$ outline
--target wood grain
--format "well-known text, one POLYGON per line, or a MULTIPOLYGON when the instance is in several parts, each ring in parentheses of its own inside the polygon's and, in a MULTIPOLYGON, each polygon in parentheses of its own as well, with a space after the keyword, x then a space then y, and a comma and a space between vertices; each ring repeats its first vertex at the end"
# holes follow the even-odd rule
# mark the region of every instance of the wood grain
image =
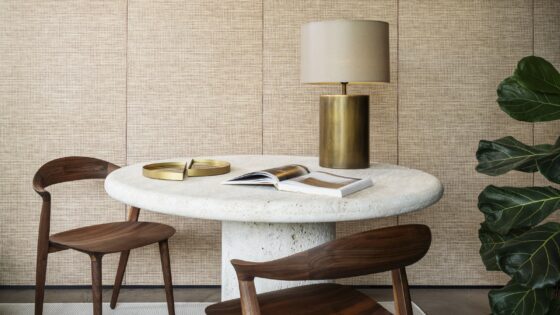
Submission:
MULTIPOLYGON (((120 255, 117 271, 115 278, 113 290, 110 304, 110 308, 113 309, 117 306, 116 305, 120 291, 121 286, 123 281, 129 256, 130 254, 130 250, 123 250, 120 255)), ((138 222, 140 209, 136 207, 130 207, 128 215, 128 221, 133 222, 138 222)))
POLYGON ((160 242, 169 238, 176 232, 171 226, 158 223, 148 222, 115 222, 84 227, 63 232, 51 235, 50 240, 51 244, 60 248, 69 248, 88 253, 101 253, 106 254, 120 252, 133 249, 160 242))
POLYGON ((413 315, 409 288, 408 286, 408 282, 405 268, 399 268, 391 271, 393 283, 393 292, 396 314, 401 315, 413 315))
POLYGON ((103 254, 90 254, 91 261, 91 265, 92 281, 93 311, 94 315, 102 315, 102 260, 103 254))
POLYGON ((170 258, 169 253, 168 240, 163 240, 159 242, 160 256, 163 273, 164 283, 168 313, 170 315, 175 315, 174 301, 171 268, 170 258))
POLYGON ((240 278, 249 277, 258 277, 281 280, 316 280, 344 278, 398 269, 414 263, 421 259, 429 249, 431 242, 431 236, 429 228, 423 225, 410 225, 390 227, 359 233, 338 239, 305 251, 283 258, 267 262, 248 262, 240 260, 232 260, 232 264, 240 278))
POLYGON ((362 293, 349 287, 338 284, 315 284, 317 285, 302 286, 258 295, 258 306, 257 311, 248 312, 243 310, 239 299, 227 301, 209 306, 206 310, 206 314, 211 315, 260 315, 336 315, 390 315, 392 314, 382 307, 374 300, 362 293))

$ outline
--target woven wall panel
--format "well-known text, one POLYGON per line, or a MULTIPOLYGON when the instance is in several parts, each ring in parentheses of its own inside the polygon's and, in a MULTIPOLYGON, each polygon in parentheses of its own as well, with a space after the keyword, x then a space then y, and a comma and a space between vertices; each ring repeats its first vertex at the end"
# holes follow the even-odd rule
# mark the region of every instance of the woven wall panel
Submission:
MULTIPOLYGON (((254 1, 223 0, 209 1, 142 1, 134 0, 129 2, 128 65, 128 162, 132 163, 162 158, 223 154, 250 154, 261 153, 262 133, 261 124, 262 92, 262 5, 254 1)), ((152 214, 146 211, 141 215, 143 219, 169 223, 177 229, 178 233, 170 242, 175 284, 219 284, 220 274, 220 222, 196 220, 152 214)), ((162 279, 156 247, 134 253, 126 279, 128 284, 162 284, 162 279)))
POLYGON ((434 1, 400 0, 399 67, 399 164, 428 171, 442 180, 446 190, 444 197, 438 204, 419 213, 399 217, 399 223, 423 223, 432 227, 433 241, 429 255, 410 270, 410 279, 413 284, 436 285, 471 285, 504 284, 505 278, 500 273, 486 273, 478 254, 479 244, 477 236, 478 227, 483 218, 476 205, 479 192, 488 184, 505 185, 529 185, 533 182, 531 174, 510 174, 498 177, 490 177, 475 173, 476 160, 475 153, 479 139, 494 139, 511 134, 523 141, 532 142, 532 124, 516 122, 500 110, 496 102, 496 87, 501 80, 511 74, 518 60, 532 53, 532 21, 530 0, 505 1, 434 1))
MULTIPOLYGON (((531 15, 534 3, 534 52, 560 66, 560 8, 557 0, 437 1, 397 0, 271 1, 128 1, 128 18, 126 1, 0 1, 0 73, 8 75, 0 76, 0 170, 4 175, 0 188, 0 284, 33 284, 37 227, 40 199, 31 189, 30 181, 35 170, 47 160, 64 155, 92 155, 121 164, 178 156, 247 153, 318 155, 318 95, 339 92, 337 87, 302 86, 299 82, 299 28, 304 22, 334 18, 361 18, 385 20, 391 24, 392 83, 373 87, 350 87, 350 92, 371 95, 372 161, 388 162, 423 169, 441 178, 446 187, 446 195, 439 204, 416 214, 399 217, 399 223, 425 223, 433 228, 434 242, 430 255, 408 272, 411 284, 481 285, 505 283, 504 275, 485 272, 478 255, 477 228, 483 217, 476 208, 476 196, 487 184, 524 186, 533 184, 532 175, 514 173, 494 178, 474 173, 478 139, 494 139, 511 134, 528 143, 553 142, 560 133, 559 123, 542 123, 534 125, 516 122, 499 110, 494 89, 501 79, 511 74, 518 59, 533 52, 533 19, 531 15)), ((220 223, 141 212, 141 219, 170 223, 179 230, 170 243, 174 282, 178 285, 220 284, 220 223)), ((53 231, 58 231, 76 226, 123 219, 123 207, 106 196, 100 182, 53 187, 53 231), (84 204, 100 210, 84 210, 84 204)), ((90 284, 89 258, 83 254, 64 252, 50 256, 48 284, 90 284)), ((162 284, 161 269, 156 246, 132 252, 126 284, 162 284)), ((397 218, 338 224, 339 236, 381 226, 397 224, 397 218)), ((117 256, 112 254, 104 260, 104 282, 109 285, 113 280, 117 256)), ((387 275, 344 280, 356 284, 387 284, 387 275)), ((549 185, 538 175, 534 176, 535 185, 549 185)))
MULTIPOLYGON (((318 125, 319 117, 319 95, 324 94, 340 94, 340 86, 319 86, 301 85, 299 77, 299 61, 300 27, 307 22, 331 19, 370 19, 390 22, 391 68, 391 83, 366 87, 349 86, 349 94, 370 94, 371 161, 397 163, 397 126, 397 54, 397 0, 375 1, 363 1, 359 0, 345 1, 286 1, 264 0, 263 79, 263 117, 264 121, 263 140, 263 149, 265 154, 317 155, 319 139, 318 125)), ((396 225, 396 217, 383 220, 343 223, 337 224, 337 234, 344 235, 385 225, 396 225)), ((378 282, 377 277, 367 277, 350 280, 355 284, 374 283, 387 283, 387 276, 383 274, 378 282)))
MULTIPOLYGON (((97 1, 0 1, 0 162, 0 185, 0 285, 34 285, 37 233, 41 198, 31 189, 32 176, 39 166, 51 159, 69 155, 86 155, 99 157, 123 165, 125 160, 125 86, 126 0, 109 2, 97 1)), ((55 232, 83 225, 124 219, 124 207, 105 195, 101 181, 68 184, 52 187, 53 201, 51 232, 55 232)), ((86 284, 91 282, 90 261, 86 254, 68 251, 49 255, 47 284, 86 284)), ((108 258, 105 262, 105 281, 112 280, 116 268, 116 259, 108 258)))
POLYGON ((560 69, 560 36, 557 35, 560 33, 560 2, 556 0, 534 0, 534 45, 535 55, 543 57, 550 61, 558 69, 560 69))

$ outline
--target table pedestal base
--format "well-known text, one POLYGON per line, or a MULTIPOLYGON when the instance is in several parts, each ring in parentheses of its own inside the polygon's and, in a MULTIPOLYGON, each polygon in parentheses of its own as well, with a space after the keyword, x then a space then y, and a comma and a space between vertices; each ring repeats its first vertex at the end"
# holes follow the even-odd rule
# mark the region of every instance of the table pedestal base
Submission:
MULTIPOLYGON (((281 258, 316 246, 335 239, 335 223, 310 223, 298 224, 238 222, 224 221, 222 227, 222 300, 234 299, 239 297, 239 292, 236 273, 230 262, 233 258, 251 261, 266 261, 281 258)), ((255 283, 257 293, 261 293, 311 283, 324 282, 326 281, 281 281, 256 278, 255 283)))

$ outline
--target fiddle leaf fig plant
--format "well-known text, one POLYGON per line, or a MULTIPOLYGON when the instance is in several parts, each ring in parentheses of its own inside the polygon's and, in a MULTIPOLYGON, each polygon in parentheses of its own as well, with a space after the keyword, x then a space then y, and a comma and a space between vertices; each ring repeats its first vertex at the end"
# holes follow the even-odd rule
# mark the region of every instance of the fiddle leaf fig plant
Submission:
POLYGON ((501 82, 498 88, 498 102, 502 110, 515 119, 520 121, 533 122, 550 121, 560 119, 560 112, 559 108, 560 100, 560 75, 553 65, 544 59, 536 56, 530 56, 524 58, 519 62, 514 75, 501 82))
MULTIPOLYGON (((481 242, 480 254, 487 271, 502 271, 511 277, 510 282, 500 289, 490 291, 489 298, 493 315, 560 314, 560 223, 556 222, 541 223, 560 207, 560 189, 551 186, 535 187, 499 187, 490 184, 479 195, 478 206, 485 218, 479 230, 479 238, 481 242)), ((497 90, 498 96, 497 101, 503 111, 516 120, 536 123, 560 119, 560 73, 545 59, 533 55, 520 60, 514 74, 501 82, 497 90)), ((507 136, 493 141, 481 140, 476 155, 478 162, 476 171, 493 177, 513 171, 532 173, 537 172, 554 184, 560 184, 560 137, 552 144, 527 145, 511 136, 507 136)))
POLYGON ((550 313, 550 305, 548 301, 552 293, 551 288, 532 290, 528 288, 512 282, 500 289, 493 290, 491 301, 491 307, 493 311, 493 314, 557 314, 555 313, 550 313))

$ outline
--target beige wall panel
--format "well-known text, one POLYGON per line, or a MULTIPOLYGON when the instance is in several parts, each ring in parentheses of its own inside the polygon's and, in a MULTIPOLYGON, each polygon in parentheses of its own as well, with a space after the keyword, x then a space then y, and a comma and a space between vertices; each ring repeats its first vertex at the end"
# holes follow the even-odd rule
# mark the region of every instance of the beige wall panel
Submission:
MULTIPOLYGON (((132 163, 162 158, 224 154, 253 154, 262 152, 262 111, 262 7, 259 2, 230 0, 201 1, 147 1, 133 0, 129 2, 128 67, 128 162, 132 163)), ((165 222, 174 226, 179 231, 170 243, 175 284, 219 284, 220 274, 220 222, 195 220, 153 214, 146 211, 141 214, 143 219, 165 222)), ((156 247, 141 250, 132 257, 126 280, 128 284, 162 284, 162 279, 156 247)))
POLYGON ((429 255, 409 271, 411 283, 421 285, 480 285, 503 284, 507 278, 501 274, 486 272, 478 255, 479 244, 477 230, 484 216, 477 210, 477 195, 487 185, 529 185, 533 182, 531 174, 510 174, 498 177, 490 177, 475 173, 476 160, 475 153, 480 139, 493 140, 510 134, 523 141, 532 142, 532 124, 516 122, 500 110, 496 102, 496 87, 502 79, 510 75, 519 59, 532 53, 532 0, 504 1, 435 1, 401 0, 399 10, 400 31, 399 36, 399 159, 401 165, 417 168, 430 172, 442 180, 446 190, 444 198, 436 205, 419 213, 399 217, 399 224, 412 223, 423 223, 432 227, 433 241, 429 255))
MULTIPOLYGON (((397 163, 397 65, 397 0, 371 1, 356 0, 320 1, 292 1, 264 0, 263 74, 263 149, 265 154, 318 155, 318 147, 319 95, 324 94, 340 94, 340 86, 324 86, 304 85, 300 84, 299 67, 300 27, 307 22, 332 19, 363 19, 382 20, 390 23, 391 83, 371 86, 349 86, 349 94, 370 94, 370 134, 371 160, 377 162, 397 163)), ((343 223, 337 224, 337 232, 340 236, 387 225, 396 225, 396 218, 389 219, 343 223)), ((373 277, 372 276, 349 280, 354 284, 388 283, 386 275, 373 277)))
MULTIPOLYGON (((512 135, 528 143, 552 143, 560 134, 559 122, 532 124, 517 122, 502 112, 495 101, 497 83, 512 73, 518 59, 533 53, 546 58, 560 69, 560 3, 556 0, 473 1, 367 0, 298 1, 292 0, 156 1, 134 0, 126 1, 0 1, 0 171, 3 175, 0 190, 0 285, 34 285, 35 255, 40 199, 31 189, 31 178, 38 167, 52 158, 69 155, 90 155, 122 164, 162 158, 224 154, 318 154, 318 103, 320 94, 339 93, 338 87, 304 86, 299 82, 299 26, 310 21, 340 18, 388 20, 391 34, 391 84, 349 88, 350 93, 371 94, 371 161, 395 163, 428 171, 442 179, 447 191, 441 203, 418 213, 389 219, 342 223, 337 225, 339 236, 398 223, 424 223, 431 226, 435 238, 429 255, 409 271, 411 285, 483 285, 504 284, 506 276, 485 271, 478 254, 477 228, 483 217, 476 207, 478 193, 488 184, 526 186, 534 184, 531 174, 514 173, 494 178, 475 173, 477 141, 512 135)), ((174 281, 178 285, 218 285, 220 280, 220 223, 141 212, 141 219, 169 223, 179 230, 170 242, 174 281)), ((100 181, 53 186, 53 233, 78 226, 124 219, 123 206, 106 196, 100 181)), ((50 256, 47 282, 52 285, 90 284, 89 257, 68 250, 50 256)), ((125 280, 127 284, 162 284, 162 278, 157 246, 133 251, 125 280)), ((109 255, 104 261, 104 284, 112 284, 119 255, 109 255)), ((386 274, 343 280, 355 284, 388 284, 389 278, 386 274)), ((538 174, 533 177, 536 185, 550 184, 538 174)))
MULTIPOLYGON (((51 159, 71 155, 85 155, 99 157, 121 165, 125 163, 125 89, 126 1, 0 1, 0 166, 1 180, 0 185, 0 285, 34 285, 37 233, 41 199, 31 188, 32 176, 39 166, 51 159)), ((101 181, 52 186, 53 201, 51 233, 75 227, 124 219, 124 207, 105 195, 101 181)), ((66 251, 49 256, 47 284, 58 285, 91 284, 90 261, 86 254, 66 251)), ((104 260, 105 282, 113 281, 117 260, 115 255, 104 260)))
MULTIPOLYGON (((554 0, 534 0, 534 54, 544 58, 551 62, 556 68, 560 70, 560 1, 554 0)), ((552 141, 557 140, 553 136, 552 141)))

